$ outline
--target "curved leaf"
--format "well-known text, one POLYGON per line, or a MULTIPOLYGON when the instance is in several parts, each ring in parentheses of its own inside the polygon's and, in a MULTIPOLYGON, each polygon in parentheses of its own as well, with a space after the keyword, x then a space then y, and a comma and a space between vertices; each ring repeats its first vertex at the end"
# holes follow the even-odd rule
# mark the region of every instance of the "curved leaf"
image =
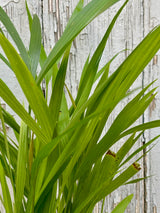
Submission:
POLYGON ((37 79, 37 84, 40 84, 41 81, 45 75, 48 71, 63 53, 67 47, 74 39, 80 32, 83 29, 95 18, 101 13, 104 12, 104 11, 115 3, 119 1, 120 0, 102 0, 96 1, 98 0, 93 0, 83 8, 69 23, 66 28, 62 36, 56 44, 49 55, 37 79))
POLYGON ((51 139, 52 135, 50 116, 49 110, 43 95, 41 91, 36 84, 32 76, 32 75, 23 61, 17 52, 8 40, 1 34, 0 35, 0 44, 2 47, 10 63, 13 70, 22 89, 37 119, 40 125, 44 130, 45 131, 48 138, 48 142, 51 139))

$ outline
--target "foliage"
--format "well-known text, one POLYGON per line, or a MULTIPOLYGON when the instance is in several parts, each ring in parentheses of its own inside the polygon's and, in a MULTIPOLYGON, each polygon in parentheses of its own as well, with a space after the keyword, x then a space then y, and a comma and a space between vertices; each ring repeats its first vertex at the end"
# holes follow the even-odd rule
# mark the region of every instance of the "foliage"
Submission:
MULTIPOLYGON (((16 50, 1 30, 0 37, 0 44, 6 56, 0 55, 3 62, 13 71, 28 102, 28 111, 17 99, 5 83, 0 78, 0 97, 8 104, 21 120, 21 125, 6 111, 1 106, 0 115, 3 130, 0 134, 0 180, 3 194, 1 200, 7 213, 18 212, 82 213, 88 213, 92 211, 96 203, 124 184, 140 170, 140 165, 136 162, 127 167, 129 160, 134 157, 155 140, 158 136, 133 152, 129 152, 141 136, 146 129, 153 128, 160 125, 159 120, 139 125, 133 124, 143 114, 156 95, 155 88, 148 91, 152 84, 145 87, 121 110, 103 137, 101 135, 110 115, 117 105, 125 98, 130 95, 129 89, 148 63, 160 48, 160 26, 153 29, 137 47, 110 76, 109 69, 114 57, 99 71, 99 65, 105 46, 111 31, 119 15, 128 1, 123 4, 113 19, 102 40, 91 58, 87 58, 82 72, 77 95, 75 101, 67 88, 73 106, 68 108, 64 88, 71 43, 84 27, 105 10, 119 0, 93 0, 84 7, 83 0, 80 0, 72 15, 62 36, 47 56, 41 41, 41 28, 37 14, 32 17, 26 4, 31 34, 30 39, 29 52, 25 47, 13 24, 0 6, 0 20, 3 24, 14 41, 16 50), (45 78, 47 90, 50 79, 52 78, 52 93, 50 99, 44 95, 40 85, 43 78, 45 78), (17 141, 13 141, 6 133, 5 123, 9 125, 14 131, 17 141), (110 151, 111 147, 123 138, 125 142, 116 153, 110 151), (7 178, 11 181, 13 193, 13 199, 10 195, 7 178), (98 84, 91 95, 91 90, 98 78, 98 84), (41 67, 41 72, 37 74, 38 63, 41 67), (129 156, 125 158, 128 152, 129 156)), ((117 206, 114 212, 124 211, 133 196, 129 196, 117 206)))

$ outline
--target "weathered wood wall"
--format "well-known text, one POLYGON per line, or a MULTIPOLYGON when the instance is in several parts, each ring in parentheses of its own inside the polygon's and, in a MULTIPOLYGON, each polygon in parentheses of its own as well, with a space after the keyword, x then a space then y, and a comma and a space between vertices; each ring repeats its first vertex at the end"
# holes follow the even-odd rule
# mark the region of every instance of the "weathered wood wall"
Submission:
MULTIPOLYGON (((102 65, 115 54, 124 49, 128 49, 118 56, 110 69, 113 70, 118 66, 131 51, 153 27, 160 23, 160 1, 154 0, 130 0, 130 1, 120 16, 115 26, 105 50, 101 65, 102 65)), ((110 212, 112 208, 126 196, 131 193, 135 194, 134 199, 127 210, 126 213, 156 213, 160 212, 160 201, 159 197, 160 187, 160 146, 158 143, 155 148, 151 151, 149 155, 143 159, 141 163, 143 168, 140 176, 147 175, 153 175, 151 178, 135 185, 122 187, 118 192, 114 192, 113 195, 108 197, 105 202, 105 208, 107 212, 110 212)), ((114 14, 123 2, 122 0, 96 19, 85 29, 81 33, 74 42, 71 52, 70 60, 66 82, 72 93, 75 97, 82 67, 88 54, 93 52, 102 37, 114 14)), ((28 0, 29 7, 33 15, 35 12, 40 18, 42 27, 43 41, 45 47, 48 53, 50 50, 61 35, 72 12, 78 1, 79 0, 28 0)), ((5 10, 16 26, 17 30, 21 35, 26 46, 28 46, 30 34, 29 34, 27 18, 24 0, 0 0, 0 4, 5 10)), ((156 83, 159 87, 160 77, 160 67, 159 52, 157 54, 141 76, 136 81, 135 86, 140 86, 142 87, 146 84, 157 78, 159 79, 156 83)), ((14 75, 5 68, 3 64, 0 63, 0 77, 9 84, 13 92, 21 99, 23 99, 23 94, 17 86, 17 83, 14 75)), ((147 112, 144 115, 139 122, 146 122, 146 121, 160 118, 160 90, 159 93, 147 112)), ((150 138, 158 134, 159 129, 155 129, 144 134, 142 140, 138 143, 144 143, 150 138)), ((101 205, 100 203, 95 210, 97 213, 101 205)), ((114 119, 115 115, 114 113, 111 119, 114 119)), ((85 0, 86 4, 89 0, 85 0)))

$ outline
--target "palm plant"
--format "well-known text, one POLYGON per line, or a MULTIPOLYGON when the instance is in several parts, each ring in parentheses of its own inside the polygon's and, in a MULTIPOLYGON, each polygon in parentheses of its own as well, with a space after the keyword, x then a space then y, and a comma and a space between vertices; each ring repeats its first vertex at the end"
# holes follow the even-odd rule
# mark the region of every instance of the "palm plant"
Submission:
MULTIPOLYGON (((3 130, 0 134, 0 180, 2 191, 1 201, 7 213, 17 212, 31 212, 73 213, 92 212, 95 204, 125 183, 140 170, 140 166, 137 162, 141 157, 129 166, 125 167, 131 159, 152 143, 158 136, 137 149, 126 157, 133 146, 139 139, 145 130, 159 126, 159 120, 137 125, 133 125, 153 100, 156 94, 155 89, 148 90, 152 83, 141 90, 135 96, 120 112, 103 137, 101 135, 110 115, 117 105, 125 98, 130 95, 129 89, 160 47, 160 27, 155 27, 137 47, 111 75, 109 75, 110 64, 116 56, 111 59, 103 68, 99 70, 99 64, 107 41, 111 31, 119 15, 129 0, 123 4, 113 19, 92 57, 87 58, 82 72, 77 95, 75 101, 65 83, 65 79, 70 51, 71 43, 84 27, 105 10, 119 0, 93 0, 84 7, 83 0, 80 0, 72 15, 62 36, 47 56, 41 41, 41 29, 39 20, 36 14, 32 17, 26 2, 26 5, 31 35, 30 39, 29 52, 25 47, 17 31, 4 10, 0 6, 0 20, 3 24, 12 38, 18 50, 16 50, 1 30, 0 35, 0 44, 6 56, 0 55, 3 62, 13 71, 28 102, 28 107, 20 103, 5 83, 0 78, 0 97, 8 104, 21 120, 21 125, 4 109, 0 107, 0 117, 3 130), (49 90, 49 81, 52 80, 52 92, 51 97, 44 93, 40 85, 44 78, 46 82, 46 91, 49 90), (15 133, 16 141, 7 136, 5 124, 9 125, 15 133), (125 141, 116 153, 111 151, 111 147, 123 138, 125 141), (70 97, 73 106, 68 108, 64 86, 70 97), (12 199, 6 178, 9 178, 14 193, 12 199), (91 90, 98 79, 98 83, 91 95, 91 90), (37 74, 38 63, 42 70, 37 74)), ((123 212, 133 196, 130 195, 117 206, 113 213, 123 212)))

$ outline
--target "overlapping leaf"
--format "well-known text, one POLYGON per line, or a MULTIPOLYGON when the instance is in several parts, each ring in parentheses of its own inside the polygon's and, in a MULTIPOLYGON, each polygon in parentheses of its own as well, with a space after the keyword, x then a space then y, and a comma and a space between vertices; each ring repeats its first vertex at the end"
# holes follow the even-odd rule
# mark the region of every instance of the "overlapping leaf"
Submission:
MULTIPOLYGON (((102 138, 100 136, 109 117, 115 108, 125 97, 131 95, 127 91, 160 47, 160 26, 153 29, 131 54, 110 77, 108 74, 111 63, 116 55, 98 72, 99 63, 109 35, 117 18, 128 1, 124 3, 115 16, 91 59, 87 58, 82 74, 76 99, 74 100, 65 83, 65 78, 71 43, 81 30, 96 17, 118 0, 92 0, 83 8, 84 1, 80 0, 69 21, 64 33, 50 53, 48 58, 41 43, 40 22, 36 15, 32 17, 26 1, 27 11, 31 35, 28 54, 15 28, 1 7, 0 20, 5 26, 17 46, 21 57, 1 31, 0 36, 0 43, 7 57, 0 55, 1 59, 13 70, 30 106, 28 113, 0 78, 0 95, 22 120, 21 126, 3 109, 1 113, 1 119, 5 130, 5 122, 17 133, 18 145, 6 136, 6 132, 0 135, 0 164, 1 170, 0 177, 3 194, 2 202, 7 212, 12 212, 12 204, 6 180, 6 176, 10 178, 14 192, 15 211, 31 213, 33 212, 72 213, 92 212, 95 204, 120 186, 128 183, 130 178, 141 169, 136 161, 120 173, 119 169, 127 163, 136 155, 155 141, 159 136, 152 139, 131 153, 125 161, 124 158, 141 136, 146 129, 153 128, 160 125, 160 120, 134 126, 134 122, 138 119, 153 100, 156 94, 155 89, 148 91, 151 84, 138 93, 120 112, 102 138), (39 84, 45 77, 48 92, 48 83, 52 78, 52 93, 49 105, 48 96, 44 97, 39 84), (128 136, 126 140, 117 153, 111 152, 110 148, 124 136, 128 136), (63 87, 66 86, 73 105, 69 112, 63 87), (100 77, 99 81, 91 96, 90 93, 93 83, 100 77), (37 79, 36 74, 38 63, 42 69, 37 79), (63 60, 59 59, 63 54, 63 60)), ((132 195, 122 201, 112 212, 124 211, 131 199, 132 195)), ((137 160, 143 158, 142 153, 137 160)))

